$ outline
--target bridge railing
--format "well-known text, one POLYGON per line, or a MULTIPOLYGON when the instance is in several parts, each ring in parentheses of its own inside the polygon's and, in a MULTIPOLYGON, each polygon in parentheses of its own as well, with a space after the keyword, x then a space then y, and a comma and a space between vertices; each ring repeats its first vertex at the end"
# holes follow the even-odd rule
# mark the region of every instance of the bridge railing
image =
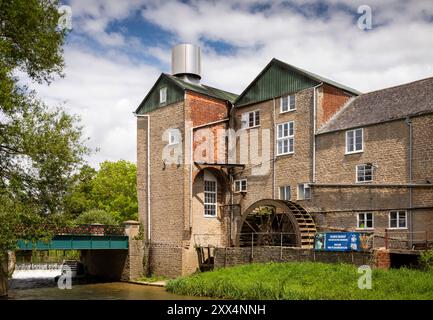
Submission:
MULTIPOLYGON (((102 236, 107 235, 117 235, 121 236, 125 235, 125 230, 123 226, 112 225, 92 224, 81 225, 73 226, 59 226, 48 224, 43 226, 43 230, 51 233, 55 235, 93 235, 91 236, 100 235, 102 236)), ((26 230, 27 230, 26 226, 20 225, 22 226, 18 226, 17 231, 18 234, 25 234, 26 230)))

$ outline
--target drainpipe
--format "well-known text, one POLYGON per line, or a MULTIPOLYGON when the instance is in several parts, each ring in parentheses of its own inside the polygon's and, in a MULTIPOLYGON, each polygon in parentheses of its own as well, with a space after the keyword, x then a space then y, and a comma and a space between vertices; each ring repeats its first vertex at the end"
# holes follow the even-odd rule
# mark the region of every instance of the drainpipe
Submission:
POLYGON ((320 83, 320 84, 314 87, 313 90, 313 137, 312 142, 313 146, 312 147, 312 151, 313 155, 312 156, 312 182, 315 183, 316 181, 316 136, 317 116, 317 88, 321 86, 324 83, 320 83))
POLYGON ((134 114, 137 118, 139 117, 143 117, 147 118, 147 224, 148 228, 147 233, 147 239, 149 244, 150 244, 151 236, 151 196, 150 198, 151 193, 150 189, 151 183, 151 178, 150 180, 151 175, 150 166, 150 115, 142 115, 134 113, 134 114))
POLYGON ((273 133, 273 137, 272 146, 273 144, 272 151, 272 155, 273 159, 272 164, 272 198, 274 199, 276 198, 275 194, 276 194, 275 190, 276 186, 275 167, 276 158, 275 151, 276 140, 275 137, 276 128, 275 121, 275 106, 276 108, 275 98, 273 98, 273 106, 272 119, 273 133))
POLYGON ((192 218, 193 212, 192 208, 193 198, 193 132, 194 128, 192 126, 190 129, 190 168, 189 177, 190 183, 189 190, 190 194, 189 201, 189 228, 191 234, 192 232, 192 218))
MULTIPOLYGON (((234 178, 233 179, 234 174, 233 169, 229 168, 230 198, 230 225, 229 238, 228 247, 229 245, 230 247, 233 242, 233 226, 234 212, 233 208, 234 202, 234 192, 233 188, 234 178)), ((235 106, 230 102, 229 101, 230 107, 229 116, 229 120, 227 124, 228 136, 226 148, 226 155, 227 163, 229 163, 229 152, 233 142, 231 140, 230 126, 233 112, 234 112, 235 106)), ((235 142, 236 144, 236 139, 235 142)))
MULTIPOLYGON (((409 184, 413 184, 413 175, 412 164, 413 152, 412 148, 413 132, 412 122, 410 118, 410 116, 408 116, 405 121, 409 131, 409 151, 408 149, 409 157, 408 165, 409 175, 409 184)), ((413 199, 412 188, 410 185, 409 190, 409 223, 410 241, 412 247, 413 237, 413 219, 412 215, 413 199)))

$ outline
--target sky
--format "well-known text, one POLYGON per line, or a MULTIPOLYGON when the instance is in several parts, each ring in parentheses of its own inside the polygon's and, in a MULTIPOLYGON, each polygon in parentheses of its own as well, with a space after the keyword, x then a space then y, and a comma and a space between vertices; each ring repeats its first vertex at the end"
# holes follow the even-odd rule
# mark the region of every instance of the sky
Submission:
POLYGON ((70 6, 72 15, 72 28, 68 34, 64 48, 65 78, 58 78, 50 85, 31 84, 41 99, 51 106, 62 104, 68 112, 80 116, 88 146, 99 150, 88 157, 89 164, 96 167, 104 160, 115 161, 122 159, 136 162, 136 119, 132 114, 162 72, 171 73, 171 46, 186 42, 200 45, 202 52, 202 83, 235 93, 240 94, 273 57, 293 65, 339 82, 363 92, 368 92, 433 76, 433 0, 380 0, 345 1, 339 0, 290 0, 213 1, 95 0, 63 0, 60 4, 70 6), (370 6, 372 15, 372 28, 362 30, 357 22, 365 12, 357 13, 360 5, 370 6))

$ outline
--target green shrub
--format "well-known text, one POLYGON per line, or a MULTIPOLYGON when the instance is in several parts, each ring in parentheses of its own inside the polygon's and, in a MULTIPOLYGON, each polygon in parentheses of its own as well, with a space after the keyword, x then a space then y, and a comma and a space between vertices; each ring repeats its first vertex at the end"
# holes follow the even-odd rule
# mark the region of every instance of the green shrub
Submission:
POLYGON ((425 251, 421 253, 419 260, 422 267, 427 270, 433 270, 433 249, 427 251, 425 251))
POLYGON ((78 216, 75 221, 78 224, 93 224, 97 223, 107 225, 113 225, 117 224, 115 218, 110 214, 103 210, 95 209, 93 209, 85 212, 78 216))

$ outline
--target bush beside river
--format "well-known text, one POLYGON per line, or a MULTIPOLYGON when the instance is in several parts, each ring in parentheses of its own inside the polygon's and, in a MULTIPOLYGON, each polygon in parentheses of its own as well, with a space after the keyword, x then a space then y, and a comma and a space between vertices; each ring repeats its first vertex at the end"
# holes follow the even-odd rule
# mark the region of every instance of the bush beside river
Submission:
POLYGON ((356 300, 377 299, 381 300, 390 299, 433 299, 433 272, 407 269, 394 269, 386 270, 372 269, 372 289, 358 289, 358 279, 364 274, 358 273, 358 268, 352 265, 340 264, 331 264, 307 262, 296 262, 294 263, 278 263, 252 264, 220 269, 210 272, 199 273, 169 281, 167 285, 167 290, 176 294, 231 299, 304 300, 356 300))

